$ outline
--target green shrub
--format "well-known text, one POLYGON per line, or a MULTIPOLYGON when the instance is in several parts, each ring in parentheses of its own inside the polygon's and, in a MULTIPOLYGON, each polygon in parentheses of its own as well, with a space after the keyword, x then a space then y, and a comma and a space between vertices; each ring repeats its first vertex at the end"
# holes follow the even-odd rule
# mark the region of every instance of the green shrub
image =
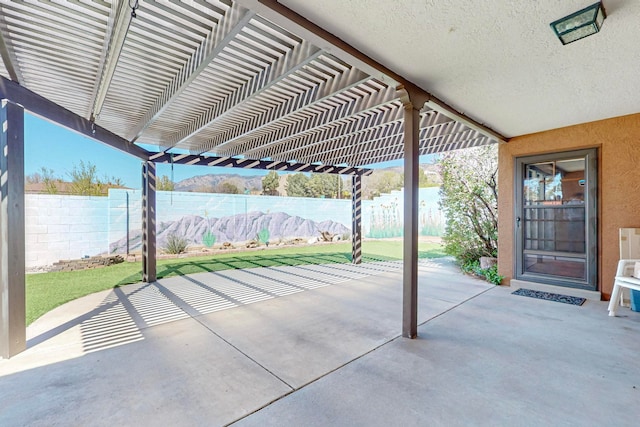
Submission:
POLYGON ((487 269, 481 270, 483 275, 487 281, 495 285, 500 285, 502 281, 504 278, 504 276, 498 274, 497 267, 497 265, 494 265, 487 269))
POLYGON ((479 260, 475 259, 470 259, 465 262, 460 263, 459 265, 462 271, 467 274, 473 274, 477 275, 480 269, 480 265, 479 260))
POLYGON ((177 254, 184 253, 188 245, 187 239, 181 236, 174 234, 168 235, 165 251, 170 254, 177 254))
POLYGON ((460 265, 461 270, 465 273, 475 275, 484 278, 486 281, 495 285, 500 285, 505 276, 498 275, 497 266, 498 265, 494 265, 487 269, 480 268, 480 264, 479 260, 470 260, 465 263, 460 265))
POLYGON ((476 272, 469 269, 472 267, 475 269, 480 269, 480 264, 479 260, 481 256, 486 256, 482 250, 474 248, 462 248, 452 253, 451 247, 445 246, 445 251, 447 254, 455 256, 458 263, 463 271, 473 273, 476 272))

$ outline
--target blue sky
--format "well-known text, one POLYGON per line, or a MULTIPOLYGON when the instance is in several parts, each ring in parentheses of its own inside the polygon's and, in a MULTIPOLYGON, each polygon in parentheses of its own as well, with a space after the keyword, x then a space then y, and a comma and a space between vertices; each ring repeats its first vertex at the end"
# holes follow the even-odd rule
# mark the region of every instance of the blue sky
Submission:
MULTIPOLYGON (((25 113, 25 174, 28 175, 39 172, 43 166, 53 170, 56 176, 68 180, 68 173, 73 170, 74 165, 79 165, 80 161, 89 162, 95 165, 99 176, 117 177, 121 179, 125 186, 132 188, 141 188, 141 161, 137 158, 57 125, 25 113)), ((178 181, 194 176, 215 173, 228 173, 242 175, 265 175, 264 171, 238 169, 174 165, 174 181, 178 181)), ((171 176, 171 165, 158 164, 157 174, 171 176)))
MULTIPOLYGON (((141 188, 141 161, 137 158, 68 130, 62 127, 29 114, 25 114, 25 175, 40 172, 42 166, 53 170, 55 175, 67 181, 69 172, 82 161, 94 164, 100 177, 116 177, 121 179, 125 186, 132 188, 141 188)), ((174 165, 173 177, 175 182, 194 176, 216 173, 238 174, 246 176, 265 175, 267 171, 194 166, 174 165)), ((157 174, 171 176, 171 165, 158 164, 157 174)), ((377 165, 374 167, 402 166, 402 160, 377 165)), ((420 161, 428 162, 427 156, 423 156, 420 161)))

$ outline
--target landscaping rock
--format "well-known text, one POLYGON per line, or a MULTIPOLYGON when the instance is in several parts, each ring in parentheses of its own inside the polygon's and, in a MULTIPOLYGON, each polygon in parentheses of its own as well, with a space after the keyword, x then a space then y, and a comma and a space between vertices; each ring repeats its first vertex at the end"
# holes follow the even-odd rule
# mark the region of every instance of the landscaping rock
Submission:
POLYGON ((491 257, 480 257, 480 268, 483 269, 488 269, 492 267, 493 265, 497 264, 497 258, 491 257))
POLYGON ((71 271, 91 269, 104 267, 124 262, 123 256, 119 255, 115 255, 111 256, 96 256, 73 260, 61 260, 53 264, 49 271, 71 271))

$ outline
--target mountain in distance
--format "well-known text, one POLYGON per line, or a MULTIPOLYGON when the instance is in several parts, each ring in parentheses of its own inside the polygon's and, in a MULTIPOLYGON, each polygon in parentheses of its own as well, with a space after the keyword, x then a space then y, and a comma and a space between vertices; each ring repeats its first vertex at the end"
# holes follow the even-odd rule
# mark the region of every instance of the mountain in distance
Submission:
MULTIPOLYGON (((297 216, 292 216, 284 212, 265 213, 257 211, 218 218, 205 218, 195 215, 184 216, 178 220, 159 223, 157 227, 157 248, 165 247, 169 236, 174 235, 186 239, 190 245, 202 245, 204 234, 210 231, 215 237, 216 245, 226 242, 240 242, 255 239, 259 232, 265 229, 269 230, 269 241, 275 242, 297 238, 307 239, 313 237, 319 237, 322 231, 340 235, 350 234, 351 230, 342 224, 331 220, 318 222, 297 216)), ((136 230, 131 233, 129 242, 130 250, 136 250, 141 248, 141 230, 136 230)), ((126 251, 126 236, 110 244, 110 253, 122 253, 126 251)))
MULTIPOLYGON (((436 163, 423 163, 419 165, 419 166, 427 176, 428 176, 435 182, 441 183, 442 181, 440 176, 439 167, 436 163)), ((385 168, 375 169, 375 171, 386 172, 394 172, 400 174, 402 174, 404 171, 402 166, 396 166, 394 167, 389 167, 385 168)))
POLYGON ((223 182, 227 181, 237 186, 241 192, 245 189, 252 191, 262 191, 262 179, 265 177, 261 175, 241 176, 243 175, 223 173, 225 174, 210 174, 194 176, 175 183, 174 190, 188 192, 214 190, 218 188, 223 182))

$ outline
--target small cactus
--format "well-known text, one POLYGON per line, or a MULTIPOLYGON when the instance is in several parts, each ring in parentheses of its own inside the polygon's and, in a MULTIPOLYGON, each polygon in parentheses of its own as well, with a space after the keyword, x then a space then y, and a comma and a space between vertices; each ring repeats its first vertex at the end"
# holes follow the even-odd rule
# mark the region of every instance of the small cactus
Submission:
POLYGON ((268 246, 270 234, 268 230, 269 229, 263 228, 257 235, 257 240, 262 243, 266 244, 268 246))
POLYGON ((204 233, 202 238, 202 242, 206 247, 210 248, 215 244, 216 238, 214 234, 210 231, 208 231, 204 233))

